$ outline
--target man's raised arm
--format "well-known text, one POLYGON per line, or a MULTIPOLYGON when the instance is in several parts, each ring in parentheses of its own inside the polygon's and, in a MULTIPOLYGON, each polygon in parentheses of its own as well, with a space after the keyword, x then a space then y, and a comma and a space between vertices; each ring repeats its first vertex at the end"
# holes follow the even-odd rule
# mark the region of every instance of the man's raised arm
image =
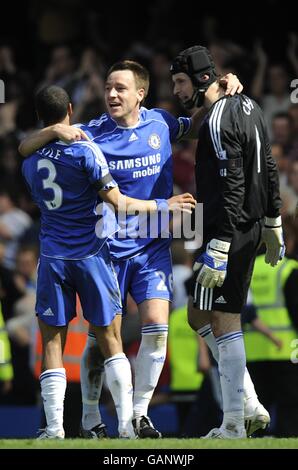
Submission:
MULTIPOLYGON (((242 93, 243 87, 236 74, 229 73, 218 79, 219 85, 225 90, 225 94, 233 96, 236 93, 242 93)), ((199 129, 201 125, 202 121, 207 113, 208 109, 202 106, 202 107, 196 109, 194 113, 192 114, 191 119, 192 124, 189 133, 185 135, 185 138, 190 139, 197 139, 198 137, 199 129)))
POLYGON ((44 128, 35 132, 29 136, 24 139, 20 144, 18 149, 20 154, 24 157, 27 157, 53 140, 63 140, 66 144, 70 144, 74 142, 82 139, 89 140, 88 136, 84 131, 79 128, 59 123, 44 128))

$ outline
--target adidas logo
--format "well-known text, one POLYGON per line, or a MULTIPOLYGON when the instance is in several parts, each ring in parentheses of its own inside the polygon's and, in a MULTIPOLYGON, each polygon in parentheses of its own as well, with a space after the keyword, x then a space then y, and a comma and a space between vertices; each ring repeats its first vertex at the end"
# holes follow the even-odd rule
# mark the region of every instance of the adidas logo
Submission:
POLYGON ((51 309, 52 308, 49 308, 43 312, 42 315, 47 316, 54 316, 54 314, 51 309))
POLYGON ((224 265, 224 263, 225 262, 221 261, 214 260, 213 262, 214 268, 218 268, 224 265))
POLYGON ((225 304, 227 303, 223 296, 220 296, 219 298, 214 301, 214 303, 218 303, 225 304))
POLYGON ((128 141, 131 142, 137 140, 138 140, 138 139, 137 135, 133 132, 130 137, 128 141))

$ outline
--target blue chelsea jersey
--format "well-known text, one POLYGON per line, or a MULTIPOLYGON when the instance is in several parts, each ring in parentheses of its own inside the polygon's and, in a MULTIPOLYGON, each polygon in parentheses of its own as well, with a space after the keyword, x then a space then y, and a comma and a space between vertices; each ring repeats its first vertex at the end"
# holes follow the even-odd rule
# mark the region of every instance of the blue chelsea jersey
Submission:
POLYGON ((96 254, 100 249, 106 240, 106 237, 95 233, 95 227, 99 219, 96 208, 99 201, 98 190, 106 190, 117 186, 109 172, 106 160, 99 148, 91 142, 80 141, 69 145, 60 142, 50 143, 26 159, 23 164, 22 171, 32 195, 33 199, 38 206, 41 212, 40 250, 42 255, 62 259, 82 259, 96 254))
MULTIPOLYGON (((110 172, 117 183, 121 192, 131 197, 147 200, 154 199, 167 199, 172 196, 173 182, 172 154, 171 143, 178 140, 189 132, 191 125, 191 119, 182 117, 177 119, 164 110, 158 109, 149 110, 143 107, 140 110, 139 122, 134 127, 121 127, 107 114, 103 114, 99 119, 90 121, 88 126, 80 126, 100 148, 104 154, 108 163, 110 172)), ((125 258, 133 256, 141 252, 153 239, 148 235, 136 236, 140 223, 141 218, 131 216, 126 218, 125 226, 119 222, 121 228, 109 242, 111 253, 115 258, 125 258)))

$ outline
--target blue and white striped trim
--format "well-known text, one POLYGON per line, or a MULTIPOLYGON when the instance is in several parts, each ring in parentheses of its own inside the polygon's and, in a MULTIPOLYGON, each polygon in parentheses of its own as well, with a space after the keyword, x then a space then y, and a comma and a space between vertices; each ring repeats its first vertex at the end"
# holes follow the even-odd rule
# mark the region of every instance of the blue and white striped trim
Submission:
POLYGON ((99 119, 94 119, 89 122, 87 126, 90 127, 100 127, 104 122, 108 121, 109 118, 107 114, 106 113, 102 115, 101 115, 99 119))
POLYGON ((39 378, 40 382, 41 382, 45 379, 56 377, 57 377, 63 380, 64 382, 66 379, 66 374, 62 372, 48 372, 46 371, 40 375, 39 378))
POLYGON ((212 333, 211 325, 209 324, 207 325, 206 325, 198 330, 199 333, 202 338, 203 338, 211 333, 212 333))
POLYGON ((141 333, 142 331, 142 334, 149 334, 164 333, 168 333, 168 325, 166 324, 152 324, 142 327, 141 333))
POLYGON ((97 342, 96 335, 94 333, 90 332, 88 332, 87 337, 87 344, 92 347, 97 344, 97 342))
POLYGON ((189 133, 192 126, 192 122, 190 118, 186 118, 178 117, 179 129, 175 140, 177 141, 188 134, 189 133))
POLYGON ((224 107, 227 100, 228 99, 224 98, 216 103, 213 110, 212 109, 211 115, 209 121, 209 128, 212 141, 214 149, 216 154, 219 159, 227 159, 226 153, 221 144, 220 133, 220 129, 221 119, 224 107))
POLYGON ((94 142, 89 141, 85 141, 81 140, 83 141, 74 142, 74 144, 78 144, 84 147, 84 146, 89 148, 93 153, 95 157, 96 162, 98 163, 100 167, 103 167, 107 169, 107 173, 109 172, 108 169, 108 165, 106 159, 104 155, 100 149, 94 142))
POLYGON ((86 125, 83 123, 74 123, 76 124, 72 124, 72 127, 79 128, 81 128, 86 125))
POLYGON ((242 331, 235 331, 237 332, 228 333, 216 338, 216 342, 218 346, 223 343, 226 342, 233 341, 243 337, 243 335, 242 331))
MULTIPOLYGON (((110 134, 114 134, 114 133, 118 127, 116 123, 115 122, 115 127, 112 129, 102 133, 100 135, 96 136, 90 140, 93 142, 95 142, 99 140, 99 146, 101 142, 104 135, 105 136, 110 134)), ((119 134, 120 136, 120 133, 119 134)))

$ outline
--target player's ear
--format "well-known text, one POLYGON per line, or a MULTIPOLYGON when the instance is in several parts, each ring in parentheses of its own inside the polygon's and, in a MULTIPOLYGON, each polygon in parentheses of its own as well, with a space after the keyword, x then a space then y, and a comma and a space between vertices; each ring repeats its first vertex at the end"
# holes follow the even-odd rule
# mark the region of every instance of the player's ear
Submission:
POLYGON ((72 116, 73 112, 72 104, 70 103, 69 102, 67 112, 70 118, 72 116))
POLYGON ((141 104, 145 98, 145 92, 144 88, 140 88, 139 90, 138 88, 137 95, 137 99, 138 97, 139 104, 141 104))

